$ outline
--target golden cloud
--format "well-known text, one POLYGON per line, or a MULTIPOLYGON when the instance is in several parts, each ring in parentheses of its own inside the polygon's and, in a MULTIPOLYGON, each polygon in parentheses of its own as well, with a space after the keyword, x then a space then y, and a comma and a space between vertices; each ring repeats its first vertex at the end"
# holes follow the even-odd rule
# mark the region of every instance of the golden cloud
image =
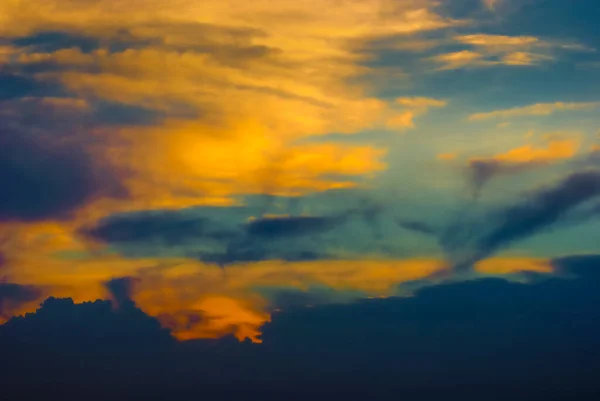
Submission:
POLYGON ((470 49, 438 55, 429 59, 443 65, 437 69, 444 70, 466 68, 500 66, 528 66, 537 65, 546 61, 553 61, 556 57, 552 53, 557 49, 576 51, 590 51, 587 47, 574 43, 566 43, 543 40, 532 36, 516 36, 485 34, 479 34, 458 35, 453 37, 453 41, 470 47, 470 49))
POLYGON ((579 141, 572 139, 566 139, 562 140, 551 140, 546 147, 537 148, 531 145, 527 145, 510 150, 504 153, 498 154, 492 157, 493 160, 503 163, 542 163, 571 158, 576 154, 579 148, 579 141))
POLYGON ((546 116, 561 111, 565 111, 592 110, 600 107, 600 102, 556 102, 554 103, 539 103, 531 105, 506 109, 496 110, 488 112, 471 114, 468 118, 469 121, 478 121, 499 118, 507 118, 525 116, 546 116))
POLYGON ((127 206, 103 200, 87 208, 95 214, 134 208, 180 207, 207 204, 230 205, 232 195, 265 191, 288 195, 355 186, 356 176, 374 174, 384 169, 385 150, 366 146, 337 144, 297 145, 298 140, 333 133, 353 134, 368 129, 402 129, 414 126, 414 118, 432 107, 442 107, 445 103, 435 100, 418 104, 388 102, 372 96, 373 86, 356 78, 374 73, 363 64, 370 57, 354 47, 357 42, 380 36, 415 33, 443 28, 457 23, 434 12, 435 2, 376 0, 364 2, 325 0, 239 2, 235 7, 221 0, 168 2, 155 1, 153 5, 135 0, 117 4, 107 0, 94 3, 78 0, 55 1, 36 6, 18 1, 4 2, 0 10, 5 17, 0 32, 6 36, 23 36, 52 30, 93 38, 99 42, 99 48, 90 52, 70 48, 54 51, 34 50, 18 55, 20 65, 52 64, 56 67, 35 75, 38 79, 60 83, 86 104, 99 99, 154 110, 167 117, 153 126, 103 130, 97 136, 104 144, 93 149, 105 154, 124 175, 123 179, 133 198, 127 206), (123 43, 123 51, 108 51, 110 43, 123 43), (269 178, 267 172, 275 173, 275 178, 269 178))

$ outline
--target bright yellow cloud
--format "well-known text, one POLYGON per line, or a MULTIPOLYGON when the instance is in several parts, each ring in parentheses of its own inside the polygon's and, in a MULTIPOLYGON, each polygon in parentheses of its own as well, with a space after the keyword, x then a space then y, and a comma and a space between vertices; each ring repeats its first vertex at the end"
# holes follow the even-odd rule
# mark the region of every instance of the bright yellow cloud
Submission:
POLYGON ((131 1, 116 3, 109 1, 56 0, 37 5, 16 1, 2 4, 4 15, 11 15, 0 30, 5 36, 25 35, 52 29, 97 38, 102 47, 87 54, 74 48, 55 51, 20 54, 20 64, 55 64, 57 68, 37 74, 39 79, 60 83, 88 103, 101 99, 160 111, 168 117, 153 126, 108 130, 100 132, 104 148, 97 144, 94 150, 105 154, 123 174, 124 180, 134 199, 126 206, 104 200, 87 208, 94 214, 136 207, 178 207, 207 204, 225 205, 232 202, 231 195, 258 192, 272 187, 276 194, 296 194, 355 186, 352 176, 376 174, 385 167, 381 159, 385 149, 337 144, 296 146, 297 140, 332 133, 355 133, 368 129, 402 129, 414 126, 414 117, 423 114, 431 107, 442 107, 446 102, 421 98, 404 98, 404 102, 388 102, 374 97, 372 86, 359 78, 374 73, 365 63, 370 56, 354 46, 372 38, 440 29, 459 23, 436 14, 432 0, 408 1, 374 0, 365 2, 326 0, 232 2, 219 0, 162 2, 131 1), (105 47, 116 40, 125 45, 124 51, 110 52, 105 47), (269 178, 265 172, 275 172, 276 178, 269 178))

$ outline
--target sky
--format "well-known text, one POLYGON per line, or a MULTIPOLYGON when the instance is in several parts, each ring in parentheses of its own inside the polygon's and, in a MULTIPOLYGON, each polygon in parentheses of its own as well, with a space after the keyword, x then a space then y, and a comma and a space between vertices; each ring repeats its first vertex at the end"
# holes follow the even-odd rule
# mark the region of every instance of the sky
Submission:
MULTIPOLYGON (((286 362, 262 355, 270 352, 301 359, 289 343, 312 357, 322 352, 338 362, 322 368, 337 372, 328 385, 353 377, 341 361, 349 355, 374 362, 345 348, 360 333, 377 338, 386 330, 415 346, 431 346, 434 334, 409 335, 411 322, 438 321, 443 344, 479 357, 494 350, 495 338, 482 315, 490 314, 533 335, 557 329, 550 318, 541 326, 521 327, 516 304, 529 311, 537 305, 562 316, 569 302, 594 316, 600 232, 600 5, 594 0, 170 0, 4 0, 0 2, 0 321, 11 339, 24 336, 33 348, 48 344, 20 325, 50 324, 46 321, 86 313, 99 326, 121 324, 154 347, 175 341, 178 354, 204 355, 204 349, 186 350, 186 344, 225 344, 224 358, 240 358, 252 365, 265 358, 265 375, 286 362), (463 307, 468 311, 473 344, 453 344, 456 325, 447 325, 463 307), (135 323, 119 320, 119 309, 135 323)), ((456 355, 409 356, 401 369, 436 360, 455 361, 456 355)), ((567 343, 556 339, 542 343, 554 350, 567 343)), ((398 351, 390 333, 380 342, 398 351)), ((599 344, 588 337, 576 340, 595 349, 599 344)), ((383 359, 383 345, 368 344, 383 359)), ((217 366, 219 353, 208 357, 217 366)), ((201 369, 189 361, 184 366, 201 369)))

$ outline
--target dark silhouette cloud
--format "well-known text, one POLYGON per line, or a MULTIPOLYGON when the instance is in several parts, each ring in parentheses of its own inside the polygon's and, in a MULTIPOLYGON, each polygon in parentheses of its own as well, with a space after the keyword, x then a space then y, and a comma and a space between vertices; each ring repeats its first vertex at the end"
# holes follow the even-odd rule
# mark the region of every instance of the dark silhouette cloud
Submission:
POLYGON ((468 163, 468 170, 470 174, 475 194, 478 194, 485 185, 495 176, 504 171, 508 167, 504 164, 494 159, 479 159, 477 160, 473 160, 468 163))
POLYGON ((93 164, 92 160, 82 147, 72 143, 51 141, 46 137, 20 132, 10 132, 0 126, 0 221, 31 221, 64 217, 96 196, 105 195, 122 195, 123 191, 110 171, 93 164))
POLYGON ((405 229, 434 236, 457 271, 471 270, 473 264, 506 248, 516 242, 530 237, 553 227, 558 223, 578 224, 596 214, 596 206, 579 211, 579 207, 600 197, 600 173, 594 169, 572 173, 555 184, 525 193, 522 198, 512 204, 476 214, 472 204, 466 205, 442 231, 435 230, 424 222, 398 219, 398 224, 405 229))
POLYGON ((47 299, 35 313, 29 313, 22 317, 15 317, 0 327, 0 337, 3 343, 7 341, 21 352, 42 352, 41 358, 54 354, 58 358, 63 352, 66 358, 77 358, 78 354, 87 356, 91 353, 125 353, 137 351, 152 352, 153 348, 167 345, 173 341, 168 331, 162 328, 156 319, 148 316, 131 303, 117 309, 113 308, 110 301, 99 301, 75 304, 72 299, 51 298, 47 299))
POLYGON ((99 221, 94 227, 84 230, 86 234, 103 241, 111 243, 139 243, 157 241, 163 241, 169 244, 175 244, 202 238, 219 237, 226 234, 214 230, 215 223, 207 218, 190 215, 185 212, 160 211, 156 212, 140 212, 128 214, 121 214, 110 216, 99 221))
POLYGON ((29 286, 6 282, 0 282, 0 317, 10 317, 13 309, 25 303, 31 302, 39 299, 42 293, 40 289, 34 286, 29 286))
MULTIPOLYGON (((288 399, 295 400, 318 398, 356 400, 372 399, 383 400, 437 400, 442 399, 485 400, 593 400, 600 389, 596 377, 600 354, 600 255, 578 255, 555 259, 553 263, 563 277, 539 276, 526 285, 498 279, 485 279, 441 284, 418 289, 412 297, 366 300, 359 302, 303 308, 301 304, 311 299, 281 298, 283 310, 273 313, 271 322, 263 327, 262 344, 239 343, 230 337, 214 340, 198 340, 176 343, 155 319, 147 316, 132 304, 115 310, 108 300, 75 305, 70 299, 48 299, 36 313, 13 319, 0 328, 0 346, 4 366, 11 366, 0 377, 3 393, 12 400, 26 399, 43 391, 59 394, 62 400, 89 399, 163 399, 167 397, 187 398, 201 394, 204 400, 288 399)), ((315 302, 323 298, 313 291, 315 302)))
POLYGON ((556 186, 543 188, 531 194, 521 202, 496 212, 493 216, 493 222, 488 232, 479 238, 476 243, 477 257, 482 258, 489 255, 513 242, 533 235, 551 226, 565 216, 570 211, 588 201, 600 195, 600 173, 595 171, 586 171, 572 174, 560 182, 556 186))
POLYGON ((30 36, 16 38, 12 40, 12 45, 29 49, 30 51, 51 53, 61 49, 77 48, 86 53, 100 48, 100 42, 98 39, 79 34, 60 31, 47 31, 36 33, 30 36))
POLYGON ((176 255, 196 258, 203 261, 223 266, 231 263, 267 260, 302 261, 307 260, 328 259, 334 257, 325 248, 325 244, 318 239, 323 235, 329 234, 354 218, 372 226, 376 225, 374 218, 381 210, 368 206, 351 209, 336 214, 309 216, 271 216, 248 219, 253 213, 252 209, 237 208, 228 218, 220 219, 209 215, 210 209, 197 208, 171 211, 159 211, 118 214, 101 219, 92 227, 87 227, 81 230, 83 234, 110 244, 123 254, 130 256, 156 256, 169 252, 176 255))
POLYGON ((135 282, 135 278, 131 277, 123 277, 119 278, 115 278, 105 283, 105 285, 110 294, 113 301, 116 305, 116 307, 121 308, 133 303, 132 298, 135 282))
POLYGON ((0 101, 16 98, 27 95, 34 91, 36 87, 35 82, 27 77, 11 74, 0 73, 0 101))

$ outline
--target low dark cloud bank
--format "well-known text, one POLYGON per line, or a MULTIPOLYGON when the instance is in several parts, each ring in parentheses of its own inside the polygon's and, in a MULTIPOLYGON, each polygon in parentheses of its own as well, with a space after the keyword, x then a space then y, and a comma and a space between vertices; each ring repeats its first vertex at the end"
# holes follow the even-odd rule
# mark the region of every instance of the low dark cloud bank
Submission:
MULTIPOLYGON (((37 287, 31 286, 21 285, 13 283, 0 281, 0 317, 5 318, 10 318, 13 314, 13 309, 17 308, 23 304, 39 299, 42 293, 37 287)), ((2 262, 0 254, 0 268, 2 262)))
POLYGON ((511 283, 497 278, 439 285, 418 290, 414 297, 371 300, 342 305, 323 305, 312 308, 294 307, 274 314, 272 322, 263 327, 263 344, 239 343, 230 338, 176 342, 157 323, 130 303, 115 310, 109 301, 77 304, 68 299, 48 299, 35 314, 15 319, 0 327, 0 349, 6 369, 0 377, 3 396, 11 400, 54 397, 64 400, 78 399, 151 400, 198 397, 205 400, 304 400, 308 399, 383 400, 428 400, 451 399, 474 400, 592 400, 600 389, 596 378, 600 363, 600 255, 562 257, 553 261, 560 277, 537 276, 530 284, 511 283))

